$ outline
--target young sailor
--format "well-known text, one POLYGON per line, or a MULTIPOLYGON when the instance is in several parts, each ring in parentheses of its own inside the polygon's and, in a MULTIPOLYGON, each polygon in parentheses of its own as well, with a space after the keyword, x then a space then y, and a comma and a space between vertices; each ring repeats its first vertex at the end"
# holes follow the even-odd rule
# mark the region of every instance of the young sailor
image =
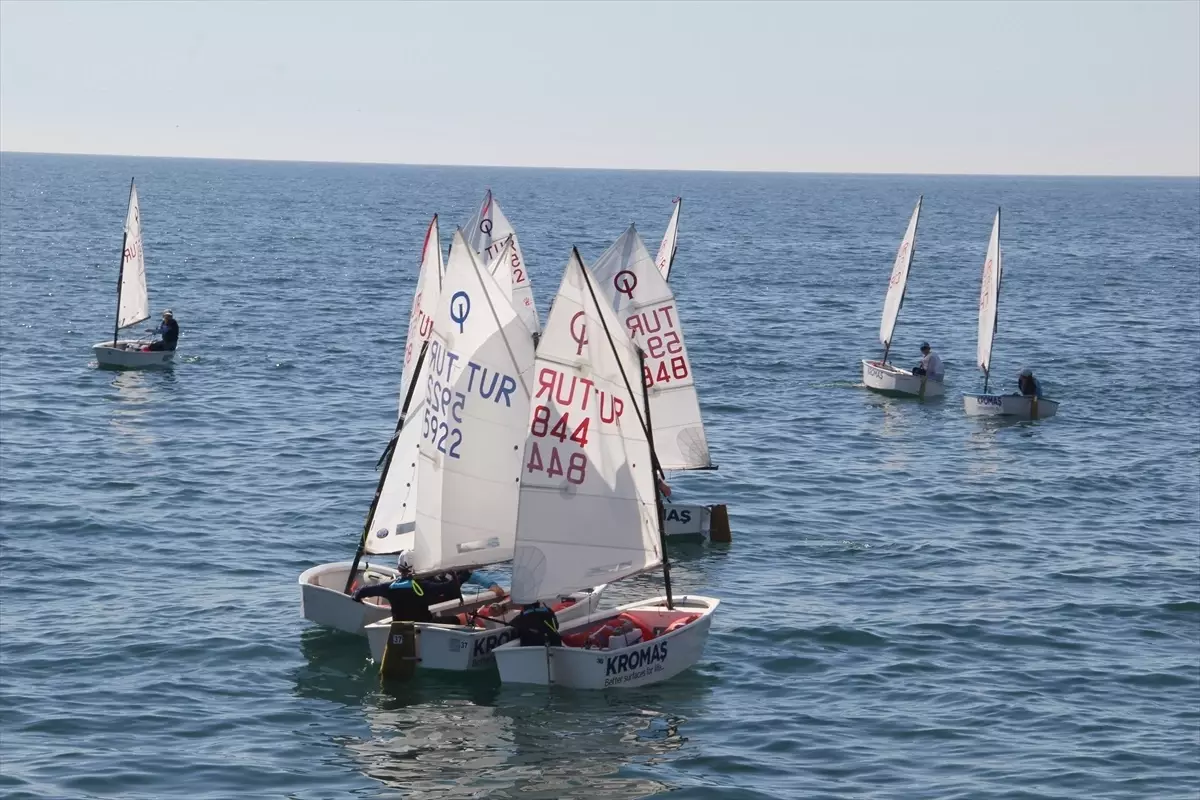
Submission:
POLYGON ((924 376, 933 381, 942 382, 944 378, 944 371, 941 359, 931 348, 928 342, 923 342, 920 348, 922 358, 919 365, 912 370, 913 375, 924 376))
POLYGON ((367 597, 384 597, 390 605, 393 621, 433 622, 430 606, 456 599, 461 602, 460 583, 452 576, 437 576, 418 580, 413 576, 410 553, 405 549, 399 555, 397 565, 400 577, 390 583, 379 583, 359 588, 353 594, 353 599, 360 602, 367 597))
POLYGON ((1034 396, 1041 397, 1042 393, 1040 385, 1029 368, 1023 368, 1019 374, 1018 381, 1018 385, 1019 393, 1024 396, 1034 396))
POLYGON ((540 602, 525 605, 521 612, 511 623, 512 627, 517 631, 519 641, 521 646, 559 646, 563 643, 558 630, 557 618, 552 609, 540 602))
POLYGON ((152 351, 176 350, 179 333, 179 326, 171 310, 167 309, 162 312, 162 324, 153 332, 161 335, 161 339, 150 344, 148 349, 152 351))

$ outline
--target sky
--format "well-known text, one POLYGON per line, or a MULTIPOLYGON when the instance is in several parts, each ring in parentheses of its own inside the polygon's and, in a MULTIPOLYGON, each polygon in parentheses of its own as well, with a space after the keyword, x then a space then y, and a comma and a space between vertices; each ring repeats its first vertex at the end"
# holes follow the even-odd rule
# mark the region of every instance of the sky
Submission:
POLYGON ((483 2, 66 2, 0 1, 0 150, 15 151, 426 164, 874 173, 1200 175, 1200 0, 1076 2, 483 2))

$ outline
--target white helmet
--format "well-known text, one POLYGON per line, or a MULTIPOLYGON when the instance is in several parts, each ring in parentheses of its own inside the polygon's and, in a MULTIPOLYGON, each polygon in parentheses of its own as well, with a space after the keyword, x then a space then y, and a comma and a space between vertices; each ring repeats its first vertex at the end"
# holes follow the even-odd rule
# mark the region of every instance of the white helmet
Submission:
POLYGON ((412 571, 412 556, 409 550, 406 549, 399 552, 397 562, 397 569, 402 573, 408 573, 412 571))

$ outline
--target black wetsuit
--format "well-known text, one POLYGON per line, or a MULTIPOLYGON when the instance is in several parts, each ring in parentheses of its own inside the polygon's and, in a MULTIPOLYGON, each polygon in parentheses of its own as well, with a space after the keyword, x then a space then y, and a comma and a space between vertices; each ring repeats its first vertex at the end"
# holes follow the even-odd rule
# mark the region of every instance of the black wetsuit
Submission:
POLYGON ((369 597, 383 597, 389 602, 393 621, 431 622, 433 618, 428 607, 452 600, 461 600, 461 595, 457 581, 438 576, 433 578, 419 579, 401 578, 389 583, 381 583, 363 587, 354 592, 353 598, 360 601, 369 597))
POLYGON ((563 643, 558 631, 557 618, 553 611, 543 604, 539 603, 534 606, 525 609, 510 623, 517 632, 521 646, 559 646, 563 643))
POLYGON ((174 351, 177 346, 177 342, 179 334, 179 326, 173 317, 166 317, 157 332, 162 336, 161 341, 152 342, 149 349, 157 351, 166 350, 174 351))

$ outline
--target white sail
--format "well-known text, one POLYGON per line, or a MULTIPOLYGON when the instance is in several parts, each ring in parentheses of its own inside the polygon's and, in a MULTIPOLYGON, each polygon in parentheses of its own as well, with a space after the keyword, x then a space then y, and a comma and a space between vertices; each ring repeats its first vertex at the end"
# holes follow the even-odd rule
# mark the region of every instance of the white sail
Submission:
POLYGON ((427 353, 427 388, 424 405, 411 414, 411 425, 421 427, 414 565, 415 572, 422 573, 507 561, 513 556, 523 451, 529 427, 529 392, 521 377, 534 363, 533 341, 502 288, 469 251, 459 230, 454 237, 427 353))
POLYGON ((890 348, 895 324, 903 302, 910 268, 913 257, 918 223, 923 197, 920 197, 896 256, 890 279, 884 306, 880 330, 880 341, 886 348, 890 348))
POLYGON ((540 329, 538 314, 534 300, 532 287, 518 237, 489 189, 479 210, 471 219, 464 230, 465 238, 474 251, 488 264, 504 246, 505 240, 511 236, 514 257, 510 259, 513 301, 519 315, 531 333, 538 333, 540 329))
POLYGON ((413 371, 423 343, 428 340, 433 326, 433 311, 437 305, 444 269, 441 252, 438 217, 434 215, 427 229, 423 246, 419 275, 412 304, 404 354, 401 387, 401 404, 413 377, 413 371))
POLYGON ((987 375, 990 369, 990 362, 998 315, 998 298, 1002 274, 1002 258, 1000 244, 1000 210, 998 209, 994 222, 983 270, 979 302, 977 357, 977 365, 987 375))
POLYGON ((654 446, 663 470, 706 469, 712 466, 691 366, 685 345, 682 326, 673 292, 650 256, 633 225, 597 260, 591 269, 603 296, 620 321, 625 332, 646 354, 644 378, 649 386, 654 446))
POLYGON ((138 197, 135 185, 131 182, 130 193, 125 226, 124 247, 120 275, 120 297, 117 315, 117 327, 121 328, 141 322, 149 317, 149 308, 138 197))
POLYGON ((377 505, 370 521, 368 537, 364 549, 367 554, 390 554, 413 549, 416 510, 418 461, 421 437, 421 411, 424 405, 428 381, 427 356, 413 376, 413 389, 407 413, 397 437, 377 505))
POLYGON ((639 416, 642 405, 638 355, 574 250, 537 349, 530 427, 522 476, 512 596, 516 602, 525 603, 557 596, 637 573, 662 563, 650 449, 639 416))
POLYGON ((678 227, 682 201, 681 196, 674 199, 674 209, 659 249, 655 263, 665 281, 669 279, 670 271, 672 267, 677 247, 678 227))
POLYGON ((487 272, 496 279, 510 304, 513 300, 513 290, 512 281, 507 279, 513 263, 519 259, 513 248, 513 240, 511 236, 506 239, 503 247, 487 265, 487 272))

